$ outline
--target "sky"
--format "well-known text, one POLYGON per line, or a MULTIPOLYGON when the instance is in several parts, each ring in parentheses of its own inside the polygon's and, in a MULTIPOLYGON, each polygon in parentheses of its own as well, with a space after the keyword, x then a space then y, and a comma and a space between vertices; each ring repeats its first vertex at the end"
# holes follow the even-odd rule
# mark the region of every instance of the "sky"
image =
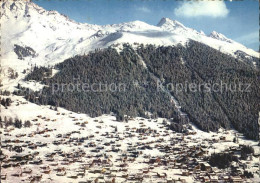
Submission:
POLYGON ((78 22, 102 25, 109 24, 114 24, 138 20, 145 22, 152 25, 157 25, 161 18, 166 17, 180 22, 186 26, 199 31, 201 30, 207 34, 216 31, 223 34, 227 37, 241 43, 246 46, 255 50, 259 50, 259 0, 223 1, 187 1, 165 0, 53 0, 49 1, 45 0, 34 0, 32 1, 47 10, 55 10, 68 16, 69 18, 78 22))

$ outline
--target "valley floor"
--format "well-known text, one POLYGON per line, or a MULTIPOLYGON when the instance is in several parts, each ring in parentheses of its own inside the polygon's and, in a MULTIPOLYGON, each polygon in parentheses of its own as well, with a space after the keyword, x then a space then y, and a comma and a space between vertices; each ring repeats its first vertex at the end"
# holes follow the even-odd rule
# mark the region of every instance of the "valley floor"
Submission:
POLYGON ((1 105, 1 117, 21 119, 23 121, 29 120, 32 124, 30 128, 23 127, 19 129, 12 126, 1 128, 1 149, 3 153, 0 157, 1 161, 1 176, 2 182, 92 182, 260 182, 259 175, 259 162, 260 148, 257 142, 244 139, 242 135, 233 130, 227 131, 220 129, 218 133, 207 133, 199 130, 193 125, 187 134, 176 133, 168 129, 165 119, 148 119, 138 118, 130 119, 126 122, 118 122, 113 115, 105 115, 92 119, 88 115, 71 112, 61 108, 55 110, 47 106, 41 106, 27 102, 24 98, 17 96, 9 96, 12 100, 11 106, 5 108, 1 105), (239 161, 231 166, 235 167, 237 175, 233 175, 230 168, 221 170, 208 164, 207 157, 213 153, 232 152, 239 157, 239 161), (243 144, 252 146, 255 153, 250 155, 247 160, 240 159, 240 149, 243 144), (246 178, 242 175, 246 169, 254 174, 254 178, 246 178), (238 142, 234 143, 233 139, 237 133, 238 142))

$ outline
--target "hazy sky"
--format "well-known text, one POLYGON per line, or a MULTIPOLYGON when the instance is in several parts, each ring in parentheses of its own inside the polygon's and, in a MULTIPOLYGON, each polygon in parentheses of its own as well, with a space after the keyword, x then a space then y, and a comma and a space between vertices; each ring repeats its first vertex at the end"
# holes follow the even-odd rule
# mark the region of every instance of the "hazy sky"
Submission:
POLYGON ((227 1, 217 1, 213 2, 205 1, 192 1, 158 0, 78 0, 53 0, 49 1, 43 0, 32 0, 38 5, 48 10, 56 10, 61 13, 78 22, 96 24, 102 25, 107 24, 113 24, 138 20, 154 25, 158 23, 162 17, 167 17, 171 19, 179 21, 188 27, 193 28, 199 31, 203 30, 207 35, 214 30, 255 50, 259 50, 259 0, 227 1))

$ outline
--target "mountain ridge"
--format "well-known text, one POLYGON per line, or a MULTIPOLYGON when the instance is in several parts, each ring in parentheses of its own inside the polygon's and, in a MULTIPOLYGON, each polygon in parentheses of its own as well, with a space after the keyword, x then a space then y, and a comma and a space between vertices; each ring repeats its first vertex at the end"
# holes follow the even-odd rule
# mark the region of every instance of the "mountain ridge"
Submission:
MULTIPOLYGON (((168 18, 162 18, 156 26, 147 24, 147 23, 140 21, 135 21, 117 24, 105 25, 96 25, 85 23, 78 23, 64 15, 52 10, 48 11, 32 2, 30 0, 24 1, 17 0, 15 1, 5 1, 7 0, 1 2, 2 12, 1 17, 2 21, 8 24, 7 19, 11 22, 23 22, 27 23, 28 30, 34 33, 37 31, 44 31, 46 27, 50 27, 55 31, 61 31, 60 35, 69 39, 73 32, 80 33, 81 37, 86 38, 91 34, 94 35, 97 31, 101 30, 110 34, 117 32, 124 32, 147 31, 148 33, 155 30, 159 34, 165 31, 172 34, 168 36, 168 40, 161 40, 155 41, 147 38, 152 36, 148 34, 142 36, 140 40, 138 36, 132 38, 137 42, 146 44, 167 45, 174 45, 178 43, 184 44, 190 39, 201 42, 221 51, 234 56, 235 51, 240 50, 251 56, 259 57, 259 53, 247 48, 240 44, 227 38, 223 35, 214 31, 208 36, 205 35, 193 29, 186 27, 181 23, 175 20, 172 20, 168 18), (32 28, 29 26, 37 26, 37 30, 32 28), (89 34, 85 35, 85 31, 89 31, 89 34), (39 27, 40 23, 44 28, 39 27), (232 49, 228 49, 228 47, 233 47, 232 49), (63 33, 67 31, 67 35, 63 33), (80 32, 76 31, 80 29, 80 32), (58 30, 60 29, 65 31, 58 30), (230 44, 232 45, 225 45, 230 44)), ((126 39, 113 42, 109 45, 116 43, 127 42, 134 43, 126 39)), ((49 34, 55 34, 55 32, 49 32, 49 34)), ((156 40, 157 36, 153 34, 153 35, 156 40)), ((73 44, 77 47, 76 43, 73 44)), ((92 47, 91 42, 89 45, 92 47)), ((7 31, 4 28, 3 31, 7 31)), ((84 50, 85 52, 89 50, 84 50)), ((19 41, 19 37, 17 37, 19 41)))
POLYGON ((162 18, 157 25, 150 25, 141 21, 135 21, 117 24, 105 25, 98 25, 83 23, 78 23, 72 20, 56 11, 48 11, 29 0, 25 1, 16 0, 12 1, 5 0, 0 2, 1 9, 2 39, 1 38, 2 56, 2 68, 11 68, 17 72, 21 72, 25 69, 27 69, 32 65, 46 66, 47 65, 54 65, 76 55, 83 55, 96 49, 100 49, 112 46, 120 51, 124 43, 128 43, 136 47, 140 44, 150 44, 158 46, 171 46, 179 44, 184 46, 191 40, 198 41, 226 54, 230 55, 236 58, 246 57, 247 58, 254 57, 259 58, 259 53, 225 37, 224 35, 214 32, 208 36, 203 33, 190 28, 186 27, 178 21, 167 18, 162 18), (35 51, 35 57, 27 57, 23 58, 23 62, 19 62, 19 58, 14 51, 16 45, 23 47, 29 47, 35 51))

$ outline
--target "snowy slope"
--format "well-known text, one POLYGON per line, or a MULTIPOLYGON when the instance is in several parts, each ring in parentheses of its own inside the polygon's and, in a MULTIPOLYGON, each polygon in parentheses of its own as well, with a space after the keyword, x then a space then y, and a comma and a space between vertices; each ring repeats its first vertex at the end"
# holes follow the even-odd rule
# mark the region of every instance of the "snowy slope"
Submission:
MULTIPOLYGON (((131 162, 129 156, 126 161, 127 165, 125 174, 142 173, 143 170, 152 166, 147 163, 150 157, 166 157, 169 159, 176 159, 180 156, 180 152, 176 151, 170 153, 160 152, 160 147, 168 146, 174 148, 181 148, 184 153, 193 149, 193 147, 202 146, 204 150, 209 152, 206 156, 211 154, 226 151, 230 148, 236 148, 243 144, 252 146, 258 155, 260 148, 255 141, 246 140, 238 131, 221 129, 217 132, 211 132, 209 133, 201 131, 192 125, 191 134, 187 135, 173 132, 165 127, 162 117, 156 120, 138 118, 134 118, 126 122, 117 122, 115 116, 105 115, 96 118, 92 118, 84 114, 74 113, 61 108, 56 111, 47 106, 41 106, 28 102, 23 97, 11 95, 13 103, 7 108, 2 107, 2 112, 0 115, 3 120, 6 115, 7 119, 14 118, 25 120, 30 120, 32 125, 30 128, 22 128, 20 129, 10 126, 5 129, 0 127, 3 145, 7 144, 8 140, 14 140, 19 138, 20 142, 14 145, 23 145, 29 142, 35 144, 45 144, 48 146, 38 148, 34 150, 28 148, 24 146, 22 154, 31 154, 36 151, 40 153, 34 158, 43 160, 42 165, 26 164, 17 167, 3 168, 1 174, 7 174, 7 180, 4 182, 28 182, 31 176, 38 174, 42 174, 42 178, 41 182, 77 182, 96 179, 95 178, 100 176, 100 173, 93 173, 92 170, 103 169, 99 166, 89 166, 96 156, 101 154, 101 159, 107 159, 102 155, 106 154, 111 161, 111 167, 106 168, 120 170, 119 166, 122 162, 118 160, 124 154, 129 154, 129 149, 133 147, 140 147, 146 144, 153 149, 137 150, 143 152, 131 162), (80 151, 87 153, 68 165, 62 164, 70 159, 62 157, 55 153, 53 157, 53 161, 48 161, 46 155, 60 150, 63 152, 75 154, 80 151), (71 174, 75 175, 80 168, 87 166, 85 176, 79 176, 75 179, 69 178, 71 174), (55 168, 65 166, 66 176, 57 176, 55 168), (24 169, 24 168, 31 169, 33 173, 29 174, 25 173, 18 177, 12 175, 24 169), (137 133, 136 130, 141 128, 155 130, 155 132, 143 134, 137 133), (89 138, 80 143, 68 140, 89 137, 89 138), (49 174, 43 173, 42 167, 47 166, 51 170, 49 174), (93 153, 94 147, 105 147, 98 152, 93 153), (114 146, 120 150, 119 152, 107 151, 114 146), (239 140, 238 144, 233 142, 235 135, 239 140), (63 142, 57 146, 53 144, 54 141, 63 142), (113 145, 105 146, 104 143, 109 143, 114 141, 113 145), (90 143, 96 144, 91 147, 86 146, 90 143), (56 138, 60 133, 64 138, 56 138), (218 140, 225 135, 226 140, 218 140), (66 134, 70 134, 69 138, 65 138, 66 134), (42 133, 37 133, 41 131, 45 131, 42 133), (75 131, 80 133, 71 133, 75 131), (44 130, 49 129, 49 131, 44 130)), ((187 176, 180 175, 186 168, 169 168, 169 166, 154 165, 148 174, 149 176, 144 177, 143 182, 166 182, 156 176, 156 172, 168 174, 167 179, 183 179, 187 182, 199 182, 193 179, 197 176, 194 174, 187 176)), ((243 181, 252 182, 259 182, 259 178, 256 171, 259 169, 253 166, 259 164, 257 156, 250 160, 246 161, 249 170, 254 172, 254 179, 248 179, 243 181)), ((115 172, 116 182, 130 182, 121 176, 123 171, 115 172)), ((15 151, 10 151, 6 148, 2 148, 4 154, 7 155, 7 159, 17 154, 15 151)), ((230 173, 228 169, 220 174, 224 175, 230 173)), ((187 157, 186 158, 192 159, 195 157, 187 157)), ((200 158, 196 158, 200 161, 200 158)))
MULTIPOLYGON (((1 78, 6 75, 7 70, 10 68, 19 73, 19 78, 23 78, 21 72, 25 69, 29 69, 33 65, 53 65, 77 54, 85 54, 97 48, 104 48, 113 45, 117 45, 118 49, 122 43, 129 43, 131 44, 138 43, 160 45, 175 45, 179 43, 185 45, 191 39, 201 42, 221 51, 228 54, 235 56, 234 52, 240 50, 251 56, 259 57, 259 53, 247 48, 240 44, 227 38, 222 34, 214 32, 208 36, 201 32, 186 27, 182 24, 176 21, 171 20, 163 17, 156 27, 140 21, 117 24, 103 26, 77 23, 62 15, 55 11, 48 11, 29 1, 9 1, 5 0, 0 2, 1 10, 1 46, 2 50, 1 67, 6 72, 1 72, 1 78), (25 57, 24 60, 19 60, 14 50, 14 44, 24 47, 29 46, 36 52, 36 57, 25 57)), ((6 80, 2 84, 9 84, 14 81, 6 80)))
MULTIPOLYGON (((193 125, 191 131, 196 134, 185 136, 185 140, 181 141, 182 134, 173 133, 163 125, 163 119, 153 120, 135 118, 126 123, 117 123, 115 117, 110 115, 104 115, 93 119, 85 114, 74 113, 61 108, 57 111, 50 109, 50 106, 41 106, 28 102, 21 96, 10 95, 12 102, 8 108, 1 107, 0 117, 17 118, 23 121, 28 120, 32 122, 32 128, 15 129, 11 127, 0 129, 2 141, 15 139, 22 134, 26 134, 20 140, 35 143, 47 143, 47 147, 43 147, 36 150, 24 149, 26 153, 39 152, 38 158, 43 160, 44 164, 39 166, 28 164, 22 166, 3 169, 2 174, 7 174, 7 182, 28 182, 29 177, 39 173, 43 174, 41 182, 71 182, 76 180, 69 178, 70 174, 80 170, 83 165, 92 161, 87 155, 93 155, 92 148, 85 147, 90 141, 102 147, 105 141, 110 143, 111 139, 103 135, 107 133, 112 136, 123 139, 115 142, 121 153, 126 151, 130 146, 148 142, 154 150, 145 149, 143 155, 128 164, 127 171, 130 175, 136 172, 140 172, 147 167, 144 156, 162 157, 166 154, 159 151, 160 146, 172 146, 172 139, 176 141, 175 147, 180 147, 187 150, 200 144, 206 145, 209 154, 226 150, 244 144, 253 146, 256 153, 260 152, 257 142, 247 140, 240 134, 238 143, 231 142, 238 132, 232 130, 226 131, 222 129, 217 133, 211 133, 202 132, 193 125), (53 162, 46 161, 45 155, 59 149, 72 154, 82 149, 87 153, 82 159, 66 167, 67 176, 57 176, 54 169, 63 165, 63 160, 56 154, 53 162), (93 138, 81 144, 62 144, 58 146, 53 144, 58 134, 65 135, 73 131, 80 131, 81 135, 71 134, 73 138, 93 136, 93 138), (153 129, 157 131, 158 136, 146 135, 146 139, 141 137, 134 129, 142 127, 153 129), (18 172, 25 168, 33 169, 30 175, 24 174, 19 178, 11 175, 18 172), (50 166, 51 174, 41 173, 43 165, 50 166), (37 133, 47 128, 53 130, 42 134, 37 133), (75 122, 83 123, 87 121, 86 126, 82 127, 75 122), (227 141, 219 141, 221 136, 226 136, 227 141), (129 136, 129 127, 132 131, 133 137, 129 136), (117 126, 117 133, 113 126, 117 126), (162 142, 156 142, 162 138, 162 142), (218 140, 212 144, 212 140, 218 140), (6 130, 11 130, 7 134, 6 130)), ((102 26, 77 23, 55 11, 47 11, 33 3, 26 1, 0 1, 1 11, 1 57, 0 77, 3 90, 13 90, 17 84, 39 91, 43 85, 34 81, 23 81, 24 77, 34 65, 53 65, 77 54, 85 54, 97 48, 104 48, 111 45, 118 45, 119 50, 121 43, 137 43, 161 45, 175 45, 179 43, 184 45, 191 39, 204 43, 223 52, 234 56, 235 51, 240 50, 252 56, 259 57, 259 53, 247 48, 217 32, 212 32, 208 37, 203 33, 186 27, 179 22, 164 18, 155 26, 139 21, 102 26), (30 46, 36 53, 35 57, 29 56, 20 61, 14 50, 15 44, 25 47, 30 46), (14 71, 20 75, 14 80, 9 77, 14 71)), ((158 167, 153 167, 153 170, 149 173, 144 182, 158 182, 154 172, 167 173, 169 178, 183 179, 189 182, 194 182, 194 176, 180 176, 183 170, 158 167)), ((120 154, 109 151, 110 158, 113 164, 112 168, 118 169, 120 154)), ((96 166, 86 171, 86 177, 78 177, 77 182, 86 180, 86 178, 93 180, 99 175, 91 172, 96 166)), ((257 171, 254 165, 259 163, 257 158, 253 156, 253 160, 246 162, 252 171, 257 171)), ((13 151, 3 149, 4 154, 9 156, 17 154, 13 151)), ((247 182, 259 182, 259 178, 255 172, 255 178, 247 182)), ((173 160, 180 155, 176 153, 170 156, 173 160)), ((125 182, 125 178, 121 177, 115 182, 125 182)), ((105 147, 99 154, 104 154, 109 147, 105 147)), ((54 75, 59 71, 53 70, 54 75)), ((119 176, 124 174, 120 171, 119 176)))

